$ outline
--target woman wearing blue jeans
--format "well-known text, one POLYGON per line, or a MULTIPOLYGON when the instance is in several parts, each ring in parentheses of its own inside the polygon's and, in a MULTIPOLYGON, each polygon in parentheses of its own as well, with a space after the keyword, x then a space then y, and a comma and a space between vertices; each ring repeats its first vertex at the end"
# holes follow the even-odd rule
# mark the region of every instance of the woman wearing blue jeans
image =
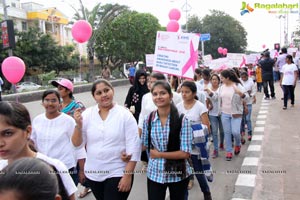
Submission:
POLYGON ((213 74, 211 77, 211 84, 212 88, 206 88, 205 91, 207 92, 208 96, 212 103, 213 107, 209 112, 209 118, 211 125, 211 130, 213 138, 214 150, 212 155, 212 159, 218 157, 219 148, 224 151, 224 133, 220 115, 219 93, 220 78, 217 74, 213 74), (220 143, 219 145, 218 132, 220 133, 220 143))
POLYGON ((243 112, 243 99, 246 97, 247 93, 241 83, 237 76, 233 70, 229 69, 230 70, 225 70, 221 72, 221 80, 223 84, 220 88, 221 113, 221 118, 225 136, 226 146, 226 160, 231 162, 232 156, 232 134, 235 140, 235 145, 234 152, 236 156, 240 153, 241 145, 241 139, 240 130, 243 112))
MULTIPOLYGON (((191 156, 192 163, 195 175, 199 183, 202 192, 204 196, 204 200, 212 200, 210 189, 208 185, 207 180, 212 181, 212 174, 210 173, 208 177, 204 172, 211 172, 211 166, 209 160, 209 155, 207 150, 207 146, 208 136, 209 132, 207 128, 205 130, 204 126, 209 127, 209 120, 207 110, 204 104, 197 100, 196 101, 197 88, 195 83, 191 81, 184 81, 181 86, 181 93, 183 102, 177 104, 177 108, 180 114, 183 113, 188 120, 190 121, 193 132, 193 142, 191 156)), ((187 200, 188 191, 185 198, 187 200)))

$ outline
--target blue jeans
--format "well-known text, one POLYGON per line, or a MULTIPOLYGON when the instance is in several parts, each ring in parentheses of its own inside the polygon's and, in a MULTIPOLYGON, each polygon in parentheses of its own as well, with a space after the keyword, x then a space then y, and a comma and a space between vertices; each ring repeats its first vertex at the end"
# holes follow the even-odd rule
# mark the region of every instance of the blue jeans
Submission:
POLYGON ((242 117, 239 117, 235 118, 231 116, 233 115, 222 113, 221 115, 221 119, 224 131, 225 136, 226 148, 226 152, 228 152, 232 153, 233 149, 232 148, 232 140, 231 136, 232 134, 235 140, 235 145, 237 146, 241 146, 241 137, 240 130, 242 117))
POLYGON ((214 146, 214 150, 218 151, 219 147, 218 134, 218 130, 220 134, 220 143, 223 144, 224 142, 224 133, 222 124, 220 116, 213 116, 209 115, 209 121, 210 119, 212 133, 214 146))
MULTIPOLYGON (((208 184, 207 179, 204 173, 202 165, 201 160, 199 160, 197 155, 191 155, 191 159, 193 164, 194 174, 196 177, 200 186, 202 192, 205 193, 209 193, 210 191, 209 185, 208 184)), ((188 190, 186 190, 185 200, 189 199, 188 198, 188 190)))
POLYGON ((252 124, 251 120, 252 108, 252 104, 247 104, 248 112, 248 114, 244 116, 243 115, 243 119, 241 123, 241 132, 245 132, 245 124, 247 124, 247 134, 251 136, 252 134, 252 124))

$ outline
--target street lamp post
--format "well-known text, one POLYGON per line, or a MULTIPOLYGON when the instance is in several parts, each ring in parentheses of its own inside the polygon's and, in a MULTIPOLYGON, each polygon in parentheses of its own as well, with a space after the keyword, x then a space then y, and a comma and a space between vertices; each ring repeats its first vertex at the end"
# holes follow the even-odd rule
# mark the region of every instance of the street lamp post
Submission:
POLYGON ((186 26, 185 27, 187 33, 188 31, 188 12, 191 11, 191 7, 187 2, 187 0, 186 0, 184 6, 183 4, 182 9, 186 14, 186 26))

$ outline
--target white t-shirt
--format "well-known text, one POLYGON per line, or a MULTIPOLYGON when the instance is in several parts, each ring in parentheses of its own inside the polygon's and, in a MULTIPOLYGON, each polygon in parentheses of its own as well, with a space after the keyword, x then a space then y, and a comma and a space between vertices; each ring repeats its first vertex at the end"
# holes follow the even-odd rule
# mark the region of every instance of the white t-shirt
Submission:
POLYGON ((99 109, 98 105, 93 106, 85 110, 82 114, 83 123, 82 132, 83 142, 81 146, 86 146, 87 156, 85 164, 85 174, 88 179, 100 182, 112 177, 122 177, 127 163, 121 160, 121 156, 122 152, 126 152, 127 155, 132 155, 131 161, 140 161, 141 147, 140 139, 138 133, 138 129, 136 121, 131 112, 125 107, 115 104, 110 110, 106 119, 103 121, 99 114, 99 109))
POLYGON ((282 68, 283 77, 282 81, 282 85, 294 85, 295 79, 294 74, 295 70, 297 72, 298 70, 296 65, 292 63, 290 64, 285 64, 282 68))
POLYGON ((246 104, 248 105, 253 103, 253 98, 256 94, 257 91, 255 83, 254 83, 252 78, 249 77, 247 81, 243 81, 241 78, 240 80, 243 86, 248 93, 249 95, 250 96, 245 99, 246 100, 246 104), (249 92, 250 90, 250 94, 249 92))
POLYGON ((53 119, 48 119, 44 113, 34 118, 32 125, 33 129, 32 130, 31 138, 37 147, 37 151, 42 153, 52 158, 58 159, 64 163, 67 167, 69 169, 76 166, 76 157, 75 159, 76 150, 71 142, 71 138, 76 124, 74 119, 68 115, 64 113, 62 113, 57 117, 53 119))
POLYGON ((219 116, 221 112, 220 110, 220 106, 219 95, 220 90, 219 88, 215 91, 211 91, 213 92, 213 96, 211 97, 209 96, 207 92, 206 91, 207 97, 208 98, 211 100, 213 108, 210 110, 209 111, 209 115, 212 116, 219 116))
MULTIPOLYGON (((74 183, 70 175, 69 175, 67 167, 60 161, 56 159, 51 158, 38 152, 35 157, 44 161, 50 165, 54 166, 59 174, 61 178, 65 188, 68 195, 69 197, 77 191, 77 188, 74 183)), ((1 170, 8 165, 8 161, 6 160, 0 160, 0 170, 1 170)))
MULTIPOLYGON (((152 93, 150 92, 146 94, 142 97, 141 111, 139 116, 138 127, 141 129, 143 129, 143 123, 145 118, 153 111, 157 109, 157 108, 153 101, 152 97, 152 93)), ((176 92, 172 92, 173 94, 173 99, 172 99, 175 105, 176 105, 181 102, 182 102, 182 98, 180 94, 176 92)))
MULTIPOLYGON (((190 119, 191 125, 197 124, 201 124, 201 115, 204 113, 208 112, 207 108, 204 105, 204 104, 198 101, 196 101, 192 108, 188 110, 184 108, 184 103, 182 102, 178 104, 177 103, 177 107, 179 114, 185 114, 185 116, 189 121, 190 119)), ((193 148, 192 150, 192 154, 194 155, 198 155, 200 153, 193 148)))

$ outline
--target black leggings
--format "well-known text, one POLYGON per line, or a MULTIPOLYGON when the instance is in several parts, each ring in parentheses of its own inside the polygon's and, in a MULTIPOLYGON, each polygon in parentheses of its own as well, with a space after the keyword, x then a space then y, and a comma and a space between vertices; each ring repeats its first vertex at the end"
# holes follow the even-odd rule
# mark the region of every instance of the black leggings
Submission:
POLYGON ((167 188, 169 188, 170 196, 170 200, 183 200, 185 199, 185 195, 187 191, 188 181, 189 183, 189 178, 187 178, 181 181, 172 183, 167 183, 163 184, 159 183, 153 181, 148 178, 147 180, 148 200, 165 200, 166 192, 167 188))
POLYGON ((292 98, 291 99, 291 104, 294 105, 295 98, 294 91, 295 87, 292 85, 282 85, 282 86, 284 93, 284 107, 287 107, 288 97, 292 98))
MULTIPOLYGON (((122 177, 115 177, 107 179, 105 181, 101 182, 93 181, 88 179, 88 182, 91 189, 94 195, 97 200, 127 200, 131 190, 127 192, 119 192, 118 189, 118 185, 121 178, 122 177)), ((132 176, 132 180, 131 187, 132 189, 133 181, 133 177, 135 176, 132 176)))

